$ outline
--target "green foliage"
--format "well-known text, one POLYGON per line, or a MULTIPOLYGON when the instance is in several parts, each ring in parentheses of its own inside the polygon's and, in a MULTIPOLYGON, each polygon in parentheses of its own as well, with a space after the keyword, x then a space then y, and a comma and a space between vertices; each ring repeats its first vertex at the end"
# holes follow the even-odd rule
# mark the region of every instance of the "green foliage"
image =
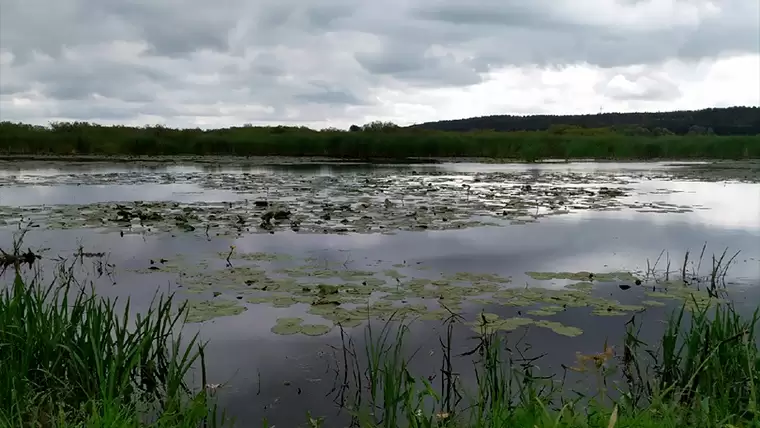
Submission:
POLYGON ((441 388, 437 390, 428 378, 414 376, 410 370, 411 357, 404 357, 408 327, 402 323, 396 330, 387 322, 377 337, 373 337, 371 325, 367 327, 367 343, 362 364, 350 339, 344 343, 348 376, 361 388, 364 381, 368 394, 356 393, 348 406, 353 412, 355 425, 366 428, 405 426, 413 427, 484 428, 509 427, 568 428, 743 427, 760 427, 757 392, 760 387, 760 356, 755 329, 758 322, 758 311, 749 320, 739 316, 730 305, 720 305, 709 311, 705 309, 692 315, 690 325, 684 325, 684 309, 671 316, 658 346, 647 346, 637 338, 635 318, 628 325, 623 355, 617 359, 613 348, 605 343, 603 353, 579 356, 577 364, 567 369, 597 377, 597 390, 576 399, 570 399, 569 386, 536 375, 536 359, 527 356, 512 343, 508 346, 508 334, 494 331, 480 333, 477 348, 461 355, 479 355, 474 362, 475 391, 464 391, 459 381, 460 374, 452 372, 452 326, 459 321, 454 314, 447 322, 449 335, 442 339, 441 388), (610 382, 608 378, 619 373, 625 382, 610 382), (617 388, 616 394, 609 394, 609 387, 617 388))
POLYGON ((348 131, 331 129, 319 131, 301 127, 259 127, 247 126, 212 130, 190 129, 171 129, 160 126, 134 127, 106 126, 84 123, 54 123, 48 127, 2 122, 0 126, 0 150, 8 154, 46 155, 190 155, 283 156, 324 156, 349 159, 399 159, 411 157, 477 157, 524 160, 583 158, 606 159, 686 159, 693 158, 735 159, 760 157, 760 136, 717 136, 697 128, 685 136, 678 136, 663 128, 649 130, 597 128, 557 125, 546 131, 518 131, 514 132, 474 131, 459 133, 411 128, 401 128, 389 123, 374 122, 362 127, 354 126, 348 131))
POLYGON ((414 126, 424 129, 462 132, 487 129, 501 131, 543 131, 554 127, 601 128, 610 128, 626 133, 637 133, 641 135, 653 133, 659 135, 663 133, 682 135, 697 133, 705 134, 713 132, 720 135, 760 135, 760 107, 729 107, 727 108, 710 108, 701 110, 636 113, 607 113, 576 115, 538 115, 522 116, 496 115, 425 123, 414 126))
MULTIPOLYGON (((194 365, 200 364, 204 376, 203 345, 197 342, 197 335, 181 345, 183 338, 175 330, 179 328, 185 313, 182 307, 179 312, 172 308, 172 297, 160 298, 141 316, 130 318, 129 301, 122 312, 117 309, 116 302, 102 299, 74 282, 69 270, 62 267, 54 283, 44 284, 36 279, 24 282, 16 264, 15 281, 0 296, 0 427, 117 427, 121 428, 154 427, 197 427, 206 421, 213 425, 218 421, 215 409, 206 390, 193 393, 185 383, 186 376, 194 365)), ((13 254, 2 253, 4 258, 12 260, 13 254)))

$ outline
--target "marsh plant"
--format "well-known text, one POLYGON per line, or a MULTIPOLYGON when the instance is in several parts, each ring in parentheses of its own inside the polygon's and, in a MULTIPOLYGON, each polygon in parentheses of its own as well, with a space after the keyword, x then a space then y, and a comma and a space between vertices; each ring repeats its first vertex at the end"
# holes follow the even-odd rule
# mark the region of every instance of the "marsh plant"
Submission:
MULTIPOLYGON (((372 123, 346 131, 334 129, 314 130, 302 127, 259 127, 247 126, 213 130, 172 129, 161 126, 145 127, 105 126, 81 122, 53 124, 47 127, 0 121, 0 147, 7 154, 47 156, 63 155, 82 160, 92 159, 88 155, 108 156, 121 155, 120 159, 131 160, 130 156, 224 155, 245 156, 310 156, 360 160, 402 160, 413 157, 476 157, 533 161, 551 159, 757 159, 760 155, 757 135, 708 135, 706 131, 681 130, 685 135, 677 135, 659 128, 651 130, 637 126, 624 130, 603 121, 596 124, 610 126, 589 128, 547 123, 540 127, 546 130, 504 132, 498 124, 484 126, 487 130, 460 132, 403 127, 379 123, 372 123)), ((755 112, 751 110, 753 124, 741 131, 754 127, 755 112)), ((519 124, 514 127, 522 130, 525 125, 519 124)))
POLYGON ((224 415, 218 415, 211 393, 204 388, 194 392, 188 385, 191 369, 200 368, 202 385, 206 385, 204 346, 195 335, 187 340, 179 332, 185 316, 184 305, 179 308, 173 307, 173 296, 156 298, 149 309, 136 317, 130 317, 129 300, 121 310, 117 302, 103 299, 73 277, 73 263, 61 261, 55 278, 45 283, 38 274, 26 279, 21 264, 24 259, 17 242, 12 252, 3 253, 3 260, 12 262, 4 274, 13 280, 0 296, 0 427, 186 427, 215 426, 224 422, 224 415))
POLYGON ((485 329, 475 339, 478 344, 471 350, 456 356, 452 352, 452 328, 461 320, 454 314, 446 321, 447 333, 440 341, 442 353, 440 371, 436 376, 416 376, 409 368, 416 352, 406 353, 409 324, 397 320, 388 321, 379 330, 371 325, 366 327, 364 352, 357 351, 354 341, 344 334, 342 354, 344 364, 336 391, 340 404, 351 412, 353 425, 360 427, 607 427, 760 427, 758 400, 760 357, 755 329, 759 319, 757 310, 749 319, 742 318, 729 303, 692 312, 685 311, 685 305, 671 315, 657 344, 648 345, 638 338, 640 324, 635 315, 626 325, 624 345, 621 356, 605 342, 601 353, 587 355, 579 354, 576 364, 568 369, 597 377, 596 391, 574 397, 565 377, 558 379, 537 375, 539 357, 527 356, 516 333, 485 329), (462 375, 453 371, 452 359, 475 356, 472 369, 476 380, 474 390, 465 390, 460 380, 462 375), (616 376, 622 379, 621 383, 608 381, 616 376), (440 377, 439 385, 433 385, 435 377, 440 377))

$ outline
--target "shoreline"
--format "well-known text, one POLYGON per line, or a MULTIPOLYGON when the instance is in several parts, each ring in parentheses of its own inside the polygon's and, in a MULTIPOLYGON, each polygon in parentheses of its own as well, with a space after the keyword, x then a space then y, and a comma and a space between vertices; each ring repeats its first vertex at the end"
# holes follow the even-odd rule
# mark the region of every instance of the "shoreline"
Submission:
POLYGON ((654 163, 671 162, 677 165, 719 164, 760 163, 760 158, 751 158, 732 160, 717 158, 682 158, 602 158, 584 157, 574 158, 549 158, 533 161, 516 158, 468 157, 416 157, 394 158, 346 158, 323 156, 245 156, 223 155, 167 155, 145 156, 121 155, 46 155, 0 154, 0 162, 29 161, 65 162, 76 163, 163 163, 178 164, 185 163, 265 165, 278 164, 284 165, 315 164, 359 164, 363 165, 404 164, 480 163, 487 164, 551 164, 574 163, 654 163))

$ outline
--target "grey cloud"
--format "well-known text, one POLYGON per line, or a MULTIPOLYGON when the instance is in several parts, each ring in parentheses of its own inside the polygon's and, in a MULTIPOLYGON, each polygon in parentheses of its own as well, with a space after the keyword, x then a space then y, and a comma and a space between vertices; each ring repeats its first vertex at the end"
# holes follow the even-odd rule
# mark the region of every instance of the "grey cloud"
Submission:
MULTIPOLYGON (((411 15, 420 19, 439 23, 443 27, 456 28, 467 27, 470 31, 450 32, 450 44, 464 46, 474 52, 499 59, 498 65, 552 64, 584 62, 605 67, 642 63, 655 63, 672 58, 697 59, 718 56, 726 52, 757 53, 760 40, 760 3, 741 0, 726 0, 718 4, 720 8, 713 16, 706 13, 696 24, 683 23, 657 26, 644 22, 637 25, 618 23, 615 16, 601 16, 597 22, 580 15, 570 13, 560 14, 558 10, 572 11, 571 1, 535 0, 531 2, 516 0, 482 0, 478 2, 464 3, 451 0, 427 0, 417 4, 411 15)), ((426 40, 432 45, 440 34, 435 32, 426 40)), ((632 8, 643 2, 628 2, 622 6, 632 8)), ((620 14, 630 13, 625 9, 619 9, 620 14)))
POLYGON ((552 9, 540 6, 536 8, 532 1, 530 2, 482 0, 476 3, 452 2, 440 2, 436 5, 425 4, 419 5, 412 9, 411 15, 426 20, 437 21, 457 25, 489 26, 492 31, 495 27, 532 28, 536 29, 545 28, 555 28, 559 26, 572 29, 574 26, 557 18, 551 13, 552 9))
POLYGON ((681 95, 681 91, 677 84, 661 73, 647 71, 639 72, 608 73, 608 75, 595 86, 596 91, 601 93, 615 100, 652 101, 672 100, 677 98, 681 95))
POLYGON ((156 91, 169 82, 172 77, 165 74, 142 68, 138 66, 130 67, 112 63, 97 63, 83 69, 81 64, 69 62, 60 64, 55 68, 45 68, 34 71, 31 75, 42 83, 43 93, 52 98, 62 100, 86 100, 96 94, 103 97, 123 100, 129 102, 151 102, 155 97, 156 91))
MULTIPOLYGON (((482 82, 489 71, 507 66, 554 67, 582 63, 608 68, 633 64, 657 64, 673 58, 696 60, 736 53, 760 53, 760 3, 746 0, 722 0, 714 11, 693 9, 706 4, 704 0, 674 1, 674 11, 653 9, 657 2, 638 0, 471 0, 431 0, 405 1, 327 0, 306 3, 300 0, 231 0, 216 4, 201 0, 55 0, 0 0, 0 119, 22 115, 123 120, 145 116, 165 118, 167 122, 203 117, 228 117, 250 121, 304 121, 325 122, 337 116, 350 123, 380 114, 377 93, 389 88, 401 92, 416 88, 464 87, 482 82), (43 97, 38 107, 19 107, 14 98, 35 99, 43 97)), ((609 77, 597 85, 597 90, 614 99, 669 99, 679 96, 677 84, 645 74, 641 76, 623 76, 631 83, 623 90, 609 77)))
POLYGON ((313 90, 303 93, 296 94, 294 97, 298 100, 310 103, 323 104, 348 105, 365 105, 366 103, 350 91, 333 88, 328 82, 313 81, 309 83, 313 90))
POLYGON ((428 46, 397 42, 399 43, 385 45, 380 51, 372 52, 358 52, 355 56, 356 60, 364 69, 373 74, 392 76, 422 86, 466 86, 482 82, 481 76, 477 69, 477 64, 468 59, 459 60, 449 53, 445 54, 437 54, 429 51, 428 46))

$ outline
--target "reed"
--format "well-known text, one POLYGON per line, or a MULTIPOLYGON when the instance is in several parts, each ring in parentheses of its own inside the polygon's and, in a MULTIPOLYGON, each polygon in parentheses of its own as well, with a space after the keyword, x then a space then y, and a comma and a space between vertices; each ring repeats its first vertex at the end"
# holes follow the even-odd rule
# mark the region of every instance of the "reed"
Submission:
POLYGON ((760 159, 759 136, 675 135, 648 136, 624 134, 608 128, 588 129, 580 128, 572 132, 534 131, 501 132, 491 131, 450 132, 398 127, 370 128, 355 132, 332 130, 319 131, 301 127, 240 127, 212 130, 190 129, 172 129, 160 126, 148 127, 103 126, 86 123, 60 123, 47 127, 1 122, 0 127, 0 150, 8 154, 22 155, 177 156, 181 155, 282 156, 323 156, 345 159, 398 159, 421 157, 440 157, 444 158, 473 157, 532 161, 546 159, 760 159))
MULTIPOLYGON (((203 388, 195 392, 186 383, 192 368, 199 367, 205 385, 204 343, 199 343, 197 335, 185 340, 180 331, 186 312, 183 305, 177 310, 173 305, 173 296, 157 296, 147 311, 135 317, 130 316, 129 300, 120 311, 117 300, 106 300, 96 295, 93 290, 76 281, 71 273, 74 264, 62 262, 54 279, 46 283, 39 276, 24 280, 18 260, 5 275, 13 275, 13 283, 0 293, 0 418, 0 426, 9 427, 187 427, 214 426, 226 419, 217 413, 211 394, 203 388)), ((14 245, 16 257, 21 245, 14 245)))
POLYGON ((484 331, 477 336, 475 349, 459 355, 452 355, 451 327, 459 321, 455 315, 448 320, 447 340, 441 339, 441 389, 434 388, 430 378, 413 375, 409 364, 414 355, 403 357, 409 325, 400 320, 385 322, 378 335, 372 332, 378 328, 370 324, 366 329, 364 354, 357 353, 352 339, 344 340, 344 355, 348 360, 345 366, 353 374, 343 378, 343 394, 351 388, 355 393, 344 404, 353 415, 353 426, 364 428, 407 426, 412 427, 492 428, 509 426, 522 427, 576 427, 599 428, 626 427, 652 428, 657 427, 760 427, 758 408, 760 361, 756 331, 760 308, 749 318, 742 318, 730 304, 723 304, 695 312, 688 316, 684 306, 672 313, 658 343, 651 347, 639 339, 636 316, 626 325, 624 353, 618 357, 605 342, 602 353, 580 357, 574 370, 600 377, 597 394, 571 399, 564 381, 536 375, 538 357, 526 357, 516 342, 508 346, 512 333, 484 331), (473 364, 473 374, 477 380, 474 390, 465 391, 452 367, 452 358, 477 356, 473 364), (609 394, 607 379, 618 372, 624 381, 614 394, 609 394))

